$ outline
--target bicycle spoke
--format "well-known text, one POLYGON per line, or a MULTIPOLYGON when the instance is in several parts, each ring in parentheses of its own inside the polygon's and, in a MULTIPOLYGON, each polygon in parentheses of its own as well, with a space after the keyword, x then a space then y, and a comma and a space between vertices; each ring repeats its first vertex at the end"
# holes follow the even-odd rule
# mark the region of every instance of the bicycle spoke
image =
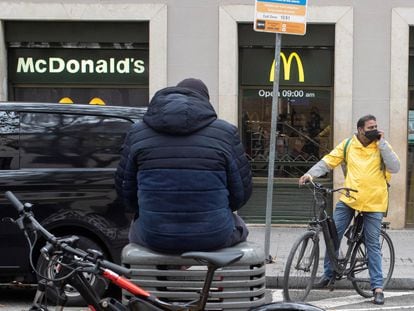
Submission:
MULTIPOLYGON (((353 269, 350 273, 350 278, 354 287, 359 294, 364 297, 372 297, 372 292, 370 283, 370 279, 368 267, 368 258, 365 245, 362 241, 357 244, 357 248, 354 252, 352 259, 354 265, 353 269)), ((383 287, 385 288, 390 280, 393 272, 395 260, 394 248, 391 240, 385 231, 381 231, 380 235, 381 257, 383 277, 383 287)))
POLYGON ((319 257, 319 245, 312 239, 314 232, 307 232, 299 239, 294 244, 288 258, 285 269, 284 280, 284 294, 285 300, 292 301, 304 301, 309 293, 310 289, 311 289, 318 265, 319 257))

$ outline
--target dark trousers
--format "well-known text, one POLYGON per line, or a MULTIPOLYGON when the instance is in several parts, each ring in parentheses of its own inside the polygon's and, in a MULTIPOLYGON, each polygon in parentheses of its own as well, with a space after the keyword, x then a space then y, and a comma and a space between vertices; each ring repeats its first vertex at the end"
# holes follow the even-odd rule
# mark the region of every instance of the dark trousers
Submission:
MULTIPOLYGON (((229 247, 244 241, 246 241, 247 237, 249 233, 248 229, 246 225, 241 217, 234 213, 233 215, 235 226, 232 233, 228 238, 224 245, 221 247, 229 247)), ((133 243, 141 245, 145 247, 149 247, 143 240, 138 233, 138 218, 131 223, 129 234, 129 239, 130 243, 133 243)), ((198 250, 193 250, 196 251, 198 250)))

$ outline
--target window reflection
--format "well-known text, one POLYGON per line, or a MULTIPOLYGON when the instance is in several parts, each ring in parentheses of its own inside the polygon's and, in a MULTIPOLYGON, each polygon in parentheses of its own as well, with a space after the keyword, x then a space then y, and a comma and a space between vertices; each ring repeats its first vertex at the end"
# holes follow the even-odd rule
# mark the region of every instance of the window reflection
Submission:
POLYGON ((54 168, 58 167, 75 168, 87 167, 92 168, 112 168, 116 166, 119 159, 120 149, 124 139, 125 135, 131 124, 129 121, 114 117, 90 116, 41 113, 22 113, 20 147, 21 145, 21 168, 54 168))
MULTIPOLYGON (((276 149, 275 177, 297 178, 304 174, 308 169, 330 151, 331 145, 331 111, 330 107, 331 97, 330 91, 324 90, 292 90, 282 89, 280 93, 294 95, 290 97, 279 97, 276 149)), ((241 128, 243 140, 247 153, 251 161, 254 176, 259 177, 267 176, 268 171, 268 159, 270 144, 271 116, 272 96, 260 96, 264 93, 262 89, 243 89, 242 94, 242 124, 241 128)))
POLYGON ((407 225, 414 226, 414 90, 411 90, 409 100, 408 123, 408 142, 407 165, 407 214, 406 221, 407 225))
POLYGON ((7 170, 14 169, 18 168, 19 152, 19 146, 18 142, 19 136, 19 114, 15 112, 11 111, 0 111, 0 170, 7 170))

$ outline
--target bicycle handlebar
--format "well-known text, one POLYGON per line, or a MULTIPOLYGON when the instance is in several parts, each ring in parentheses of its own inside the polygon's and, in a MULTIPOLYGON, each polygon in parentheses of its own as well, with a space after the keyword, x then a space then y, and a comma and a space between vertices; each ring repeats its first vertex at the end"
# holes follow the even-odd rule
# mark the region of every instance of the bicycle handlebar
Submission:
MULTIPOLYGON (((5 194, 6 198, 10 201, 17 211, 19 216, 29 220, 33 227, 35 231, 40 231, 42 235, 46 238, 46 240, 53 244, 53 245, 56 244, 56 237, 44 228, 33 216, 30 212, 26 212, 24 206, 24 205, 11 191, 7 191, 5 194)), ((21 230, 26 230, 26 224, 22 221, 17 220, 18 225, 21 230)))
POLYGON ((309 182, 316 190, 327 193, 328 194, 341 191, 345 191, 344 195, 347 197, 351 197, 350 192, 358 192, 358 190, 347 187, 342 187, 334 189, 324 187, 322 184, 315 182, 312 180, 309 181, 309 182))
MULTIPOLYGON (((35 231, 39 231, 47 241, 55 247, 62 250, 86 260, 102 268, 111 270, 116 273, 122 275, 126 276, 131 274, 131 270, 106 260, 92 256, 87 252, 83 250, 78 248, 74 248, 62 239, 57 238, 40 224, 34 217, 31 212, 25 210, 25 206, 10 190, 5 193, 6 198, 10 201, 17 211, 20 219, 24 220, 28 220, 33 227, 35 231)), ((20 228, 20 229, 26 231, 27 229, 27 224, 23 221, 16 220, 20 228)), ((43 248, 46 250, 49 248, 43 248)))
POLYGON ((96 264, 100 267, 111 270, 118 274, 122 275, 127 276, 131 274, 131 270, 106 260, 98 258, 95 258, 88 253, 83 250, 77 248, 73 248, 73 247, 65 243, 60 244, 60 248, 74 255, 82 258, 93 263, 94 264, 96 264))
POLYGON ((127 268, 121 266, 106 260, 101 260, 100 263, 101 266, 105 268, 113 271, 117 273, 118 274, 125 276, 130 276, 131 274, 131 270, 127 268))
POLYGON ((6 198, 10 201, 15 208, 19 214, 20 215, 24 210, 24 206, 11 191, 7 191, 5 194, 6 198))

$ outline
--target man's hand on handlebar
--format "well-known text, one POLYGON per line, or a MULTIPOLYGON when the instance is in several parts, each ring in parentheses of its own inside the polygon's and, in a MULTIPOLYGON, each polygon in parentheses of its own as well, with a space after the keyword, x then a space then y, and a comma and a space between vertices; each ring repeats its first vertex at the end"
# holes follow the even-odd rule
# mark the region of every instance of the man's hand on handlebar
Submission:
POLYGON ((313 179, 313 177, 309 174, 305 174, 299 178, 299 184, 300 186, 306 184, 308 182, 312 181, 313 179))

